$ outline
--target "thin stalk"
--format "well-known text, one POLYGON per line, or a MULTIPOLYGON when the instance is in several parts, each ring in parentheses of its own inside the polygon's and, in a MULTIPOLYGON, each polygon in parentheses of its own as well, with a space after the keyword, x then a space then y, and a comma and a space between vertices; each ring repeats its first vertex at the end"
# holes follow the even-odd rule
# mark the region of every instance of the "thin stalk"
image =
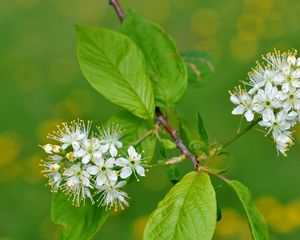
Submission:
POLYGON ((258 118, 245 128, 242 130, 236 135, 224 144, 221 147, 221 149, 226 147, 228 146, 236 140, 242 136, 250 130, 255 126, 256 126, 259 121, 261 121, 261 118, 258 118))

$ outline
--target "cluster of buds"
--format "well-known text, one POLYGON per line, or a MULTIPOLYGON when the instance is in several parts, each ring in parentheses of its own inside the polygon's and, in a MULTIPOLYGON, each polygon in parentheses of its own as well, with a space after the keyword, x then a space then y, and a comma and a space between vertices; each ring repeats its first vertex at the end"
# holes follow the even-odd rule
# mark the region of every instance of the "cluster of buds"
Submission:
POLYGON ((259 125, 267 129, 266 135, 271 135, 276 145, 277 151, 286 156, 286 152, 293 143, 292 133, 292 129, 300 120, 300 58, 297 58, 297 51, 281 52, 275 50, 274 53, 270 53, 263 57, 263 63, 257 62, 257 66, 248 73, 249 81, 244 83, 248 88, 237 87, 231 94, 231 102, 237 105, 231 113, 235 115, 244 115, 248 122, 253 121, 256 114, 260 120, 259 125))
POLYGON ((98 133, 94 134, 91 130, 91 122, 86 122, 79 120, 69 123, 71 124, 63 123, 54 133, 47 136, 56 142, 56 144, 47 144, 42 147, 48 155, 47 159, 42 160, 43 173, 48 178, 48 182, 54 192, 61 190, 67 194, 72 200, 73 204, 76 206, 84 205, 86 198, 90 200, 93 205, 97 201, 99 205, 103 205, 107 208, 123 208, 128 205, 128 196, 126 192, 122 191, 123 186, 126 185, 131 175, 135 175, 138 180, 138 176, 145 176, 145 168, 144 170, 141 154, 137 153, 134 147, 130 145, 125 154, 122 150, 124 146, 120 140, 123 132, 117 125, 112 125, 102 128, 98 128, 98 133))

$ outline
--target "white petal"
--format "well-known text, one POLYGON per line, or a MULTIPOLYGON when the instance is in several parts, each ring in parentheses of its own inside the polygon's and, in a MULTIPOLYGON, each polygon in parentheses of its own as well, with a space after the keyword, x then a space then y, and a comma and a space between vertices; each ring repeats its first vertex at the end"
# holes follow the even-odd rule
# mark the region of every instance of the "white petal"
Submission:
POLYGON ((232 112, 233 115, 240 115, 244 113, 245 109, 245 107, 241 105, 237 106, 232 112))
POLYGON ((87 177, 83 177, 82 179, 82 183, 84 186, 89 187, 90 186, 90 182, 88 178, 87 177))
POLYGON ((78 150, 80 148, 80 144, 76 141, 74 141, 73 143, 72 141, 72 146, 74 150, 78 150))
POLYGON ((123 187, 125 184, 126 186, 126 181, 120 181, 122 182, 117 182, 119 183, 115 186, 118 188, 123 187))
POLYGON ((233 104, 239 105, 240 103, 240 101, 238 97, 234 95, 232 95, 231 94, 230 99, 233 104))
POLYGON ((292 80, 292 83, 293 87, 298 88, 300 87, 300 80, 299 79, 296 79, 292 80))
POLYGON ((295 78, 300 78, 300 69, 295 70, 292 74, 292 77, 295 78))
POLYGON ((122 142, 118 141, 116 143, 117 148, 121 148, 123 146, 122 142))
POLYGON ((84 157, 82 156, 86 155, 86 151, 83 149, 79 149, 79 150, 74 152, 74 156, 77 158, 84 157))
POLYGON ((113 145, 110 145, 109 151, 111 156, 114 157, 116 157, 118 152, 117 148, 113 145))
POLYGON ((137 164, 136 168, 135 168, 137 173, 141 176, 145 176, 145 170, 142 166, 138 165, 137 164))
POLYGON ((123 168, 122 169, 120 175, 121 178, 124 179, 128 178, 132 173, 132 169, 129 167, 125 167, 123 168))
POLYGON ((99 151, 98 151, 94 153, 93 156, 94 158, 98 159, 102 157, 102 153, 99 151))
POLYGON ((129 157, 133 157, 136 156, 137 153, 136 152, 135 148, 132 146, 131 145, 128 149, 128 151, 129 157))
POLYGON ((97 166, 101 167, 104 166, 104 159, 103 158, 99 158, 99 159, 94 160, 94 162, 97 166))
POLYGON ((282 72, 285 74, 289 74, 290 72, 290 66, 286 65, 283 67, 282 68, 282 72))
POLYGON ((51 144, 47 144, 43 146, 44 151, 49 154, 52 154, 52 145, 51 144))
POLYGON ((287 63, 291 65, 295 65, 296 63, 296 57, 293 55, 289 55, 287 59, 287 63))
POLYGON ((293 120, 299 115, 294 111, 290 112, 287 116, 288 121, 289 120, 293 120))
POLYGON ((249 110, 245 113, 245 117, 248 122, 250 122, 254 119, 254 115, 252 111, 253 110, 249 110))
POLYGON ((66 143, 62 145, 62 149, 64 149, 65 150, 69 145, 70 144, 66 143))
POLYGON ((274 77, 273 81, 274 79, 274 83, 278 85, 278 84, 282 83, 285 79, 284 75, 280 74, 278 74, 274 77))
POLYGON ((116 159, 115 163, 117 166, 121 166, 122 167, 128 164, 128 160, 124 158, 119 158, 117 159, 116 159))
POLYGON ((265 88, 265 92, 267 95, 271 94, 271 93, 273 86, 270 82, 267 82, 265 88))
POLYGON ((115 182, 113 181, 117 181, 118 178, 117 173, 116 171, 108 171, 107 173, 107 177, 112 181, 115 182))
POLYGON ((85 164, 86 164, 91 160, 91 156, 89 155, 85 155, 82 159, 82 163, 85 164))
POLYGON ((73 165, 70 169, 75 173, 79 173, 81 170, 81 168, 77 165, 73 165))
POLYGON ((106 181, 106 177, 105 174, 101 174, 99 175, 98 175, 96 179, 96 183, 98 186, 102 186, 106 181))
POLYGON ((106 145, 101 145, 99 148, 99 149, 102 153, 106 153, 107 152, 109 148, 109 144, 104 144, 106 145))
POLYGON ((90 166, 87 168, 87 172, 92 175, 96 175, 98 173, 99 169, 97 166, 90 166))
POLYGON ((270 109, 268 108, 264 110, 262 114, 263 120, 264 121, 268 121, 273 122, 275 121, 275 117, 274 112, 270 109))
POLYGON ((115 159, 111 157, 112 158, 107 159, 105 165, 107 168, 112 168, 114 166, 115 160, 115 159))

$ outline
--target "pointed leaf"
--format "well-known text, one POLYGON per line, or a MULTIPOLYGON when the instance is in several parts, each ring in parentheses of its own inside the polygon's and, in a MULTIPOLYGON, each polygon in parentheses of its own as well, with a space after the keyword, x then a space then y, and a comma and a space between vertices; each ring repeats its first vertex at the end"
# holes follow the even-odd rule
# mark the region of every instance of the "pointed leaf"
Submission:
POLYGON ((203 142, 205 146, 207 149, 207 150, 209 149, 209 145, 208 136, 206 131, 204 127, 203 121, 200 114, 198 112, 198 131, 200 138, 203 142))
POLYGON ((134 41, 144 54, 146 60, 148 75, 149 73, 151 79, 154 84, 156 105, 163 108, 170 108, 181 98, 187 86, 187 71, 185 63, 177 51, 174 41, 171 38, 160 26, 141 17, 132 12, 128 12, 125 20, 122 26, 122 32, 130 37, 134 41))
POLYGON ((152 118, 154 113, 154 96, 151 81, 146 77, 144 58, 141 52, 131 40, 127 37, 111 30, 89 27, 81 27, 77 26, 78 41, 77 46, 77 55, 83 74, 90 84, 105 97, 112 102, 123 107, 138 117, 146 119, 152 118))
POLYGON ((230 180, 226 182, 234 189, 234 190, 237 194, 245 210, 251 230, 252 236, 254 240, 267 240, 269 239, 267 226, 262 215, 256 207, 254 202, 252 199, 250 191, 241 183, 238 181, 232 180, 231 182, 230 180))
POLYGON ((168 240, 179 239, 208 240, 212 239, 216 223, 216 203, 215 192, 208 175, 204 173, 190 172, 181 179, 167 194, 163 200, 159 203, 157 208, 151 215, 145 228, 144 237, 145 240, 168 240))
POLYGON ((179 127, 179 133, 180 137, 185 145, 188 146, 189 146, 190 140, 191 142, 191 137, 188 129, 183 120, 180 120, 179 127))
POLYGON ((51 209, 51 217, 53 221, 57 224, 63 225, 60 237, 61 240, 71 240, 86 239, 84 240, 92 239, 99 229, 101 225, 105 222, 109 214, 105 209, 105 208, 93 205, 87 201, 86 206, 76 207, 72 205, 65 194, 61 192, 53 194, 51 209))

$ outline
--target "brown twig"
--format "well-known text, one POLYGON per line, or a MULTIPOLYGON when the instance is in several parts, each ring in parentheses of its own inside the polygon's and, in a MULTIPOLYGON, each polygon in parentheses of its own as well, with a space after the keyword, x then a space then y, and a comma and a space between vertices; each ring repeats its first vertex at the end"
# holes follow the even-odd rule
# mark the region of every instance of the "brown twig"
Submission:
POLYGON ((195 169, 197 170, 199 166, 199 162, 197 160, 196 156, 187 149, 187 148, 179 137, 176 130, 173 129, 169 124, 167 120, 162 113, 158 107, 156 107, 155 112, 156 112, 157 120, 166 130, 172 138, 174 141, 177 147, 181 152, 183 154, 192 161, 195 169))
POLYGON ((125 18, 125 14, 121 7, 121 6, 118 1, 119 0, 109 0, 109 4, 113 6, 121 22, 123 22, 124 18, 125 18))

